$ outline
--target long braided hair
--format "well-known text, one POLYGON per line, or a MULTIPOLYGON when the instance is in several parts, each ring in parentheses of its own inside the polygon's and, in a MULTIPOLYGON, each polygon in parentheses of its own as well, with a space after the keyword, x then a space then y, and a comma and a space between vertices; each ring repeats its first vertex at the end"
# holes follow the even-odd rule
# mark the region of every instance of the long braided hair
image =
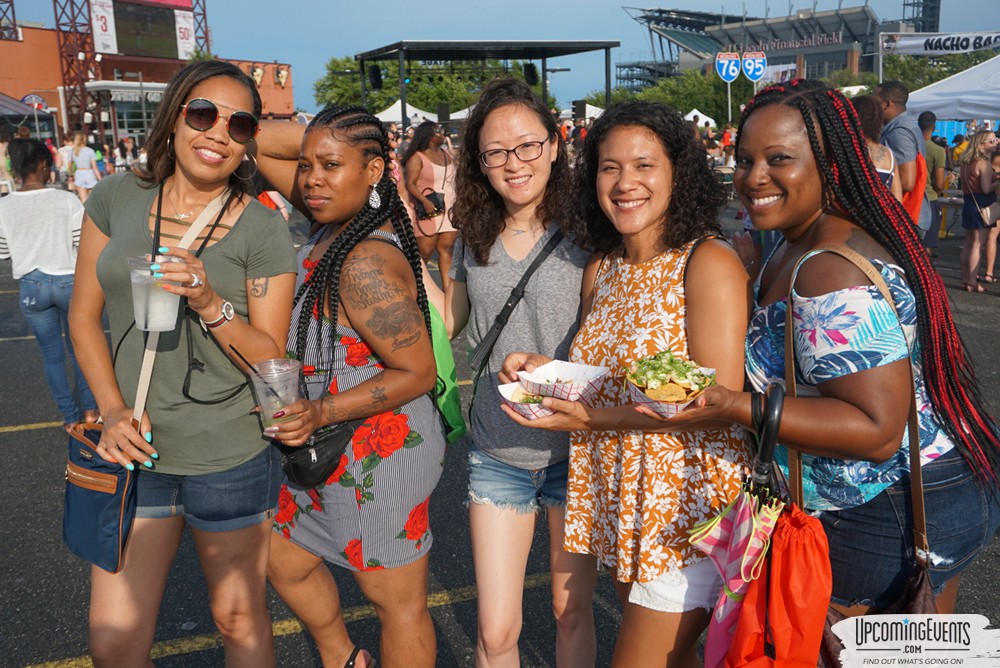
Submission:
MULTIPOLYGON (((381 157, 387 166, 380 180, 374 187, 381 201, 379 207, 373 208, 368 200, 330 245, 312 272, 309 280, 300 287, 296 300, 302 302, 297 327, 294 354, 299 359, 303 359, 307 344, 310 319, 328 309, 331 321, 331 332, 335 331, 338 316, 339 286, 344 260, 353 248, 389 220, 402 245, 403 252, 413 272, 417 287, 417 303, 423 315, 429 337, 431 330, 428 301, 422 278, 422 268, 417 244, 406 212, 388 168, 388 139, 381 122, 362 107, 334 105, 323 110, 312 119, 307 128, 306 133, 321 129, 327 131, 360 150, 367 161, 381 157)), ((328 342, 320 340, 322 350, 329 350, 328 342)))
POLYGON ((851 220, 888 251, 904 272, 915 299, 922 371, 934 412, 953 443, 980 480, 997 486, 1000 467, 1000 441, 996 425, 986 409, 970 357, 954 322, 943 282, 934 269, 924 249, 916 227, 904 208, 883 183, 869 158, 859 120, 850 102, 837 89, 828 89, 822 82, 798 79, 786 84, 773 85, 760 91, 743 110, 741 128, 757 110, 772 104, 781 104, 797 110, 802 116, 814 157, 827 187, 851 220))

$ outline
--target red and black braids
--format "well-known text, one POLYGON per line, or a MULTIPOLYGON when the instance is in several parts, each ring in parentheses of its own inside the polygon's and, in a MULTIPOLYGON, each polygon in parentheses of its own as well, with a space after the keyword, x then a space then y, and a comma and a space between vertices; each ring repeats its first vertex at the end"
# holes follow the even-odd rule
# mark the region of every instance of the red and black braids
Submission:
POLYGON ((812 150, 829 192, 851 220, 885 248, 903 270, 914 297, 917 314, 918 346, 923 376, 935 414, 955 446, 981 481, 1000 486, 1000 441, 996 425, 985 407, 972 362, 952 316, 945 287, 923 248, 918 229, 906 211, 878 175, 870 159, 857 115, 849 101, 839 92, 817 81, 797 80, 763 89, 743 110, 741 127, 758 108, 779 103, 797 110, 802 116, 812 150))

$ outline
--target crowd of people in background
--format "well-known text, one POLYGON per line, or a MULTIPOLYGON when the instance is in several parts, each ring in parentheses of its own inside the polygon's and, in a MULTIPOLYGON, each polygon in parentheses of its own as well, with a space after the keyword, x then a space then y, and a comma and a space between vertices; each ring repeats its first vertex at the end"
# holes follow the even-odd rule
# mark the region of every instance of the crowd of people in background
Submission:
POLYGON ((942 147, 933 115, 908 112, 906 86, 891 81, 852 101, 817 81, 798 80, 765 88, 748 102, 738 124, 685 118, 666 105, 634 101, 612 105, 595 119, 562 120, 521 81, 497 79, 486 86, 455 142, 436 121, 384 124, 361 107, 329 107, 308 123, 260 122, 261 102, 252 80, 231 64, 205 60, 181 68, 169 85, 147 141, 125 136, 116 147, 68 134, 60 147, 29 137, 1 143, 20 191, 0 201, 0 259, 12 258, 29 321, 43 351, 47 378, 67 428, 100 415, 105 425, 97 453, 139 472, 137 517, 121 572, 91 571, 90 636, 94 665, 147 664, 168 574, 185 525, 192 529, 229 666, 274 666, 264 583, 268 580, 308 628, 326 667, 434 666, 437 640, 426 602, 432 534, 429 503, 445 464, 445 433, 435 402, 432 312, 439 312, 449 339, 464 333, 470 350, 487 339, 513 288, 535 257, 541 264, 476 377, 467 450, 471 560, 451 562, 472 571, 479 591, 475 666, 518 666, 523 583, 537 520, 547 521, 557 666, 594 666, 597 644, 592 598, 600 569, 610 573, 624 613, 614 643, 613 666, 698 666, 697 642, 724 587, 713 563, 688 541, 692 527, 719 514, 737 492, 750 463, 764 389, 794 373, 803 392, 786 401, 776 462, 787 472, 790 452, 804 452, 806 509, 819 517, 830 540, 834 605, 850 616, 896 601, 912 565, 911 520, 895 506, 909 489, 908 397, 916 401, 931 547, 931 579, 941 612, 954 612, 960 578, 1000 525, 1000 438, 951 315, 943 282, 932 264, 943 195, 961 188, 963 290, 982 293, 994 281, 1000 179, 996 132, 981 128, 942 147), (138 425, 130 419, 143 339, 133 324, 124 256, 146 252, 153 231, 163 234, 158 277, 188 304, 156 365, 145 414, 138 425), (667 350, 715 370, 717 383, 672 419, 632 404, 623 373, 633 361, 667 350), (549 416, 530 421, 502 404, 498 386, 555 358, 611 369, 588 402, 543 398, 549 416), (283 480, 274 442, 298 448, 324 427, 355 420, 354 437, 333 474, 314 489, 283 480), (261 431, 245 378, 256 362, 284 355, 304 362, 306 395, 270 417, 278 421, 261 431), (354 645, 339 605, 338 578, 327 563, 349 573, 375 608, 381 632, 378 652, 354 645), (831 243, 846 245, 873 264, 899 308, 896 313, 866 276, 825 249, 831 243), (218 219, 190 251, 176 244, 210 195, 224 202, 218 219), (728 238, 719 221, 730 196, 737 197, 751 234, 728 238), (309 241, 295 252, 286 222, 289 207, 311 222, 309 241), (63 342, 67 326, 81 355, 71 391, 63 342), (209 367, 197 400, 189 393, 191 355, 209 367), (779 354, 787 326, 796 328, 794 369, 779 354), (37 238, 61 250, 46 264, 37 238), (76 192, 41 200, 52 183, 76 192), (114 361, 105 334, 105 312, 116 347, 114 361), (186 110, 193 99, 204 105, 194 120, 186 110))

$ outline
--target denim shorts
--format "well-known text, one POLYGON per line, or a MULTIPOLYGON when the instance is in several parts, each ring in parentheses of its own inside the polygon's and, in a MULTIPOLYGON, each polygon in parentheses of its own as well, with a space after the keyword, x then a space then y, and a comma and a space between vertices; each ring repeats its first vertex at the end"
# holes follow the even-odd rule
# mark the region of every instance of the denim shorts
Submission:
POLYGON ((566 492, 568 476, 568 458, 541 469, 521 469, 502 462, 472 446, 469 453, 469 484, 468 503, 490 505, 505 509, 512 509, 520 513, 534 513, 542 507, 564 507, 566 502, 566 492))
MULTIPOLYGON (((829 539, 831 564, 833 571, 833 601, 846 606, 860 604, 884 607, 900 598, 906 581, 915 565, 912 531, 913 525, 909 478, 906 474, 902 479, 867 503, 850 509, 824 512, 819 516, 829 539)), ((928 538, 930 550, 929 570, 935 593, 940 593, 946 583, 966 569, 989 543, 1000 523, 1000 494, 979 483, 960 454, 953 450, 922 467, 928 538)))
POLYGON ((209 532, 231 531, 253 526, 273 518, 283 477, 277 448, 269 446, 253 459, 225 471, 199 475, 182 475, 162 474, 141 469, 136 477, 137 499, 136 517, 157 519, 182 516, 192 528, 209 532))

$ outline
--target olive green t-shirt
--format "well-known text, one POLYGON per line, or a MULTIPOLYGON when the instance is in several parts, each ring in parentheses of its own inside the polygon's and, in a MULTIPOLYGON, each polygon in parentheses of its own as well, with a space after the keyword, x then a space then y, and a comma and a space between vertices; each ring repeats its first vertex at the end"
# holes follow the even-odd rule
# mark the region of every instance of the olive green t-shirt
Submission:
MULTIPOLYGON (((244 374, 234 365, 208 332, 203 331, 196 315, 185 316, 182 308, 175 330, 161 333, 150 384, 146 408, 152 425, 153 443, 160 456, 154 467, 160 473, 194 475, 227 470, 252 459, 267 446, 257 416, 250 413, 255 404, 244 374), (219 403, 200 404, 184 396, 183 387, 192 357, 204 366, 191 372, 189 395, 199 401, 219 403)), ((116 379, 127 404, 131 405, 135 397, 144 344, 144 332, 135 328, 130 281, 125 258, 151 253, 152 242, 149 214, 159 189, 146 187, 134 174, 126 173, 105 178, 94 188, 84 207, 92 220, 110 239, 97 261, 97 275, 104 292, 111 331, 112 352, 118 348, 115 364, 116 379)), ((238 318, 247 319, 247 280, 295 272, 295 255, 287 225, 279 214, 252 200, 230 231, 221 240, 205 249, 200 256, 213 290, 233 304, 238 318)))

